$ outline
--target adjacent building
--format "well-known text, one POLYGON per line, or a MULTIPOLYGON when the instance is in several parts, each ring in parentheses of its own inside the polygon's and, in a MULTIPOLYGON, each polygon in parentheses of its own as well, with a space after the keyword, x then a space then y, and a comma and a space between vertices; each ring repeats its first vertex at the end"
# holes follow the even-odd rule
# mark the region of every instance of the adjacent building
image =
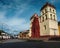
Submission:
POLYGON ((26 30, 24 31, 23 31, 18 34, 18 38, 21 39, 25 39, 29 38, 29 33, 28 35, 29 31, 30 30, 26 30))
POLYGON ((0 39, 10 39, 12 37, 10 35, 2 30, 0 30, 0 39))
POLYGON ((60 22, 58 22, 58 24, 59 34, 60 36, 60 22))

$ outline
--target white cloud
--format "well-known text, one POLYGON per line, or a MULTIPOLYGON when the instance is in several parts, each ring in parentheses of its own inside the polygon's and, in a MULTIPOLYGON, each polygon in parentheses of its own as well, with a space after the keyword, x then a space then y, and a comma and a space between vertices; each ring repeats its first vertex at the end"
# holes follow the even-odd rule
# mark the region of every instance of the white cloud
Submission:
MULTIPOLYGON (((17 18, 15 17, 19 14, 16 14, 16 16, 12 18, 8 19, 7 19, 5 15, 7 13, 5 12, 0 12, 0 23, 2 23, 6 24, 6 28, 8 28, 10 30, 6 32, 13 33, 15 33, 12 31, 17 30, 15 31, 21 31, 29 29, 29 22, 26 21, 25 18, 17 18), (8 25, 8 26, 7 27, 7 25, 8 25)), ((17 32, 17 33, 18 33, 19 32, 17 32)))
MULTIPOLYGON (((24 17, 23 18, 18 18, 19 15, 22 14, 25 10, 29 8, 27 7, 30 1, 30 0, 27 0, 27 3, 26 2, 25 3, 21 3, 20 2, 18 3, 18 1, 16 0, 17 2, 15 2, 17 4, 17 7, 13 6, 13 3, 10 3, 9 7, 8 5, 4 5, 1 7, 4 8, 4 11, 3 12, 0 12, 0 22, 3 22, 4 24, 7 24, 8 26, 5 26, 10 29, 9 32, 12 32, 13 33, 13 30, 17 30, 17 31, 23 31, 23 30, 26 30, 29 29, 29 22, 26 21, 24 17), (8 11, 7 9, 9 8, 13 8, 17 10, 15 16, 13 18, 7 19, 5 15, 8 14, 5 11, 8 11), (18 4, 19 4, 19 5, 18 4)), ((15 1, 15 0, 14 0, 15 1)), ((30 7, 30 6, 29 6, 30 7)))
POLYGON ((7 22, 7 23, 11 25, 11 26, 16 25, 18 25, 26 21, 23 19, 13 18, 11 19, 7 22))
POLYGON ((11 30, 15 30, 20 31, 29 29, 29 22, 26 22, 26 20, 21 18, 22 19, 14 18, 12 19, 7 22, 6 22, 9 27, 10 25, 11 29, 11 30))

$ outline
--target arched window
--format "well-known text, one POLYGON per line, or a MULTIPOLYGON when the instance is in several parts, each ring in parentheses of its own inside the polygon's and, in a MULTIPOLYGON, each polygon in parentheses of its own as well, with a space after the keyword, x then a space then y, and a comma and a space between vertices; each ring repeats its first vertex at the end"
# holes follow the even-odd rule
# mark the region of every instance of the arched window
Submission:
POLYGON ((50 11, 51 13, 51 9, 50 7, 50 11))
POLYGON ((45 9, 45 12, 47 12, 47 9, 45 9))
POLYGON ((53 12, 54 14, 54 9, 53 12))
POLYGON ((46 25, 44 25, 44 29, 46 30, 46 25))
POLYGON ((54 21, 55 19, 55 14, 54 16, 54 21))
POLYGON ((46 19, 47 21, 47 15, 45 15, 46 19))
POLYGON ((44 15, 44 12, 42 10, 42 15, 44 15))
POLYGON ((42 17, 42 21, 44 21, 44 17, 42 17))
POLYGON ((51 19, 52 21, 52 14, 50 14, 51 19))

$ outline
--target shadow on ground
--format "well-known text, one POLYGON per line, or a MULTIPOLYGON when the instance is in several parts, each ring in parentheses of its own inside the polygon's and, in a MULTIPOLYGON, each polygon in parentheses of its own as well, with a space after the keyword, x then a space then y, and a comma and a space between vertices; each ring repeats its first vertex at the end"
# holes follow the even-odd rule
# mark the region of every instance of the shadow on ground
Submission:
POLYGON ((0 48, 59 48, 60 47, 60 43, 58 42, 17 42, 13 43, 2 43, 0 44, 0 48))

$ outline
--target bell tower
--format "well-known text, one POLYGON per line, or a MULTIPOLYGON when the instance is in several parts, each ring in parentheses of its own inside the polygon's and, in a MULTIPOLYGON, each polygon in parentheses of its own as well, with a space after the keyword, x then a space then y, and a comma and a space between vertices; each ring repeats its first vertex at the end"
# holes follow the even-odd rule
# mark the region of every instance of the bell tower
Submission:
POLYGON ((56 11, 55 7, 49 3, 47 3, 41 8, 40 12, 41 10, 40 23, 40 35, 43 36, 58 36, 59 35, 58 26, 57 18, 56 11))

